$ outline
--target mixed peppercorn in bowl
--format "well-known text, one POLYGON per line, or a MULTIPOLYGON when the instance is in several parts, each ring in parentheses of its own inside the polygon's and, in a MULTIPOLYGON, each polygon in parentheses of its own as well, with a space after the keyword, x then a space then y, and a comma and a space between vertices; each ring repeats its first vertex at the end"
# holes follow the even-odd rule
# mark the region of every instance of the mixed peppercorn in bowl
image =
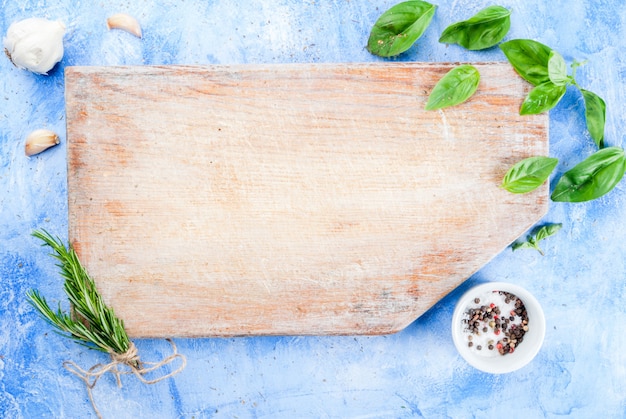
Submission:
POLYGON ((460 299, 454 311, 452 322, 452 334, 454 343, 461 356, 471 365, 480 370, 494 374, 512 372, 528 364, 537 354, 543 342, 545 334, 545 318, 539 302, 526 290, 516 285, 502 282, 492 282, 478 285, 466 292, 460 299))

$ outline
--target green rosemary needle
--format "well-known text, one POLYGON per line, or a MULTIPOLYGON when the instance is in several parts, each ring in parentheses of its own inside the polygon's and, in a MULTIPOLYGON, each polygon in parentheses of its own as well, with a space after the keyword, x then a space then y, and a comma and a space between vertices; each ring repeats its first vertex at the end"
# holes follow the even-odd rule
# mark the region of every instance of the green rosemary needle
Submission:
POLYGON ((37 230, 31 235, 42 240, 44 245, 51 247, 53 251, 51 255, 59 261, 57 265, 64 280, 64 288, 71 305, 71 315, 62 311, 60 305, 56 312, 52 310, 44 297, 36 289, 26 292, 30 303, 49 324, 56 328, 59 333, 72 339, 85 346, 105 352, 123 354, 129 350, 131 343, 124 328, 123 321, 115 316, 113 309, 107 306, 98 292, 93 281, 81 264, 75 251, 71 246, 65 247, 61 240, 53 237, 45 230, 37 230))

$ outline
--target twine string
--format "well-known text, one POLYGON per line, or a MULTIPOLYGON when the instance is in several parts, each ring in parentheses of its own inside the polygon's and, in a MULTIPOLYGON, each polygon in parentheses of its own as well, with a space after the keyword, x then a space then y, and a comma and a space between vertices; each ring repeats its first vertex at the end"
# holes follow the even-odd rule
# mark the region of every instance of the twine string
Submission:
POLYGON ((92 391, 99 379, 107 373, 110 372, 115 376, 118 387, 122 388, 121 376, 133 374, 144 384, 154 384, 176 375, 184 369, 186 365, 186 359, 184 355, 178 353, 176 345, 169 337, 167 340, 172 347, 172 354, 158 362, 144 362, 140 360, 136 347, 132 341, 127 351, 121 354, 110 351, 111 362, 105 364, 99 363, 86 370, 81 367, 73 361, 64 361, 63 366, 66 370, 80 378, 85 384, 91 404, 98 418, 102 419, 101 414, 96 405, 92 391), (165 374, 152 379, 146 379, 146 375, 171 363, 177 359, 181 359, 181 364, 177 369, 165 374), (124 366, 127 368, 122 369, 118 368, 124 366))

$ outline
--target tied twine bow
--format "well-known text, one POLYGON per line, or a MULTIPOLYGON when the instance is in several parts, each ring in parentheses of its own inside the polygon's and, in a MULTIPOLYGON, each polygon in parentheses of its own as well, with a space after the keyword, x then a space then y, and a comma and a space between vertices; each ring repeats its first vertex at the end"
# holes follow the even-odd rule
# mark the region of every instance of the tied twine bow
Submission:
POLYGON ((98 418, 102 419, 102 416, 96 405, 92 391, 100 378, 107 373, 110 372, 115 375, 118 387, 122 388, 121 375, 135 375, 139 380, 145 384, 154 384, 171 377, 182 371, 186 365, 186 360, 185 356, 177 352, 177 348, 174 342, 168 338, 167 340, 172 347, 173 353, 159 362, 144 362, 140 360, 136 346, 131 341, 127 351, 121 354, 113 351, 108 352, 111 358, 111 362, 104 364, 99 363, 93 366, 88 371, 82 368, 72 361, 65 361, 62 366, 71 373, 75 375, 82 380, 85 384, 91 404, 98 418), (153 379, 146 379, 144 376, 171 363, 178 358, 181 360, 181 365, 175 370, 166 374, 153 379), (119 366, 125 366, 129 369, 120 370, 119 366))

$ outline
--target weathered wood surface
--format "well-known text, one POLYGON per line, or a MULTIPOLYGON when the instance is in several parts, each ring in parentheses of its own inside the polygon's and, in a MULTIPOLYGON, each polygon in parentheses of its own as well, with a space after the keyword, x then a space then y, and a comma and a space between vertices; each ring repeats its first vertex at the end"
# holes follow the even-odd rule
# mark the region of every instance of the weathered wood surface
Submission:
POLYGON ((548 154, 548 116, 518 116, 518 109, 529 87, 506 63, 476 64, 482 76, 477 94, 465 104, 440 111, 423 111, 429 91, 453 64, 387 63, 368 64, 310 64, 185 67, 71 67, 66 69, 69 218, 69 237, 106 300, 125 321, 129 334, 135 337, 260 335, 271 334, 381 334, 403 329, 545 215, 548 203, 546 186, 528 195, 511 195, 497 186, 509 166, 524 157, 548 154))

